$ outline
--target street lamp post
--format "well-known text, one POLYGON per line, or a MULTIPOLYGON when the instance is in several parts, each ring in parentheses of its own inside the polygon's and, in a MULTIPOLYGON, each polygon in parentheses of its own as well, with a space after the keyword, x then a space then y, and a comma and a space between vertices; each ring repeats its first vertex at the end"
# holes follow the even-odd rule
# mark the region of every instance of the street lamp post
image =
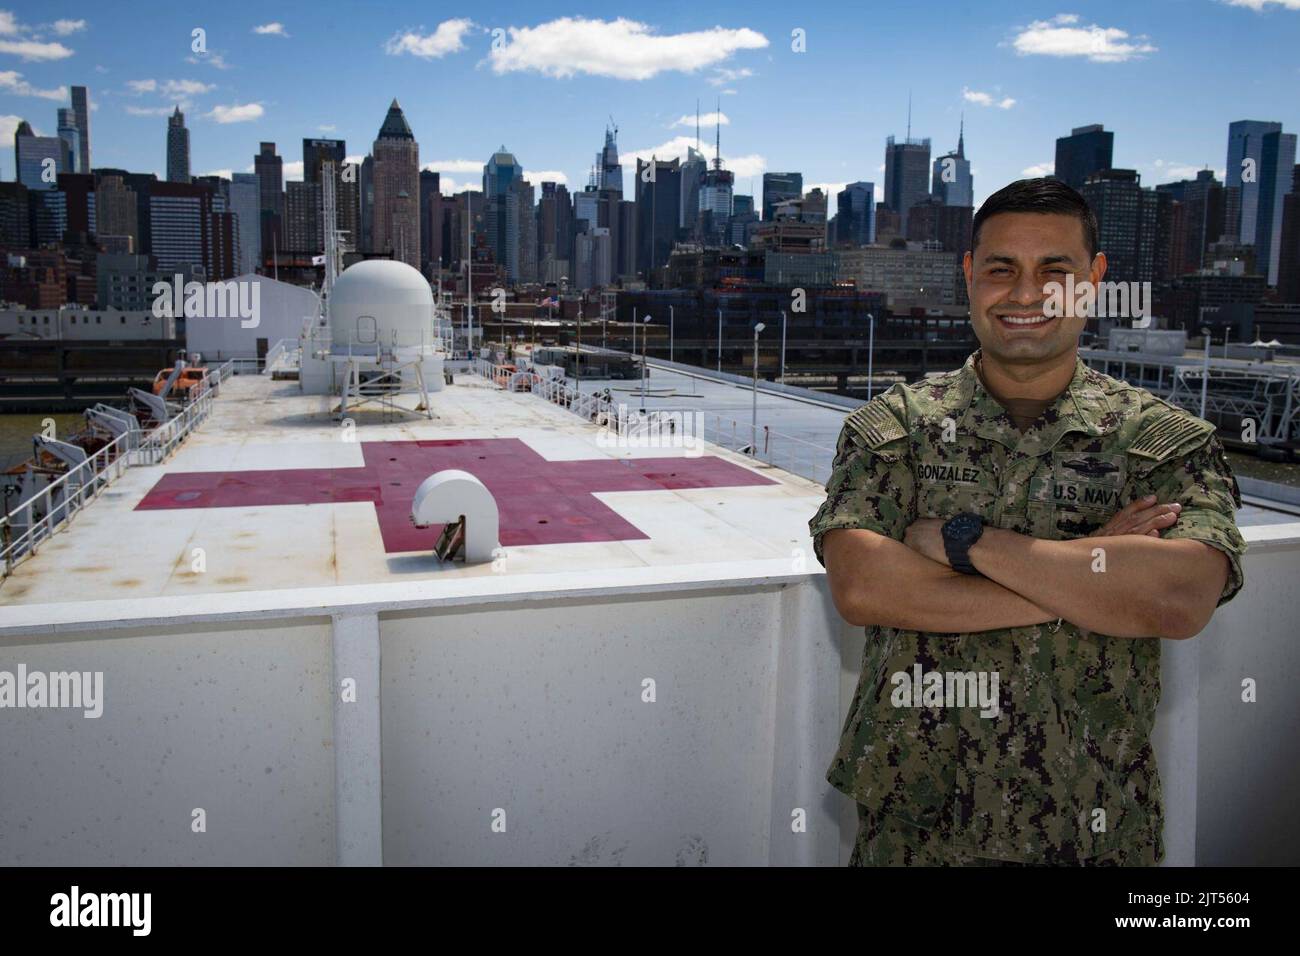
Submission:
POLYGON ((647 375, 648 371, 647 360, 648 349, 647 345, 648 335, 648 324, 652 319, 648 315, 643 318, 643 323, 647 324, 642 333, 642 344, 643 352, 642 373, 641 377, 642 383, 642 396, 641 411, 645 410, 646 393, 647 375))
POLYGON ((674 323, 674 309, 672 305, 669 305, 670 315, 670 362, 672 362, 674 358, 674 344, 675 340, 674 323))
POLYGON ((717 365, 717 371, 721 373, 722 357, 722 311, 720 307, 718 310, 718 342, 717 365))
POLYGON ((785 310, 781 310, 782 322, 781 360, 780 369, 780 381, 784 385, 784 379, 786 363, 786 338, 787 314, 785 310))
POLYGON ((1201 396, 1200 417, 1205 420, 1207 408, 1208 383, 1210 360, 1211 332, 1208 327, 1203 327, 1201 331, 1205 339, 1201 396))
POLYGON ((578 396, 581 397, 581 337, 583 313, 580 303, 577 314, 577 348, 575 356, 575 388, 578 396))
POLYGON ((757 323, 754 328, 753 351, 753 384, 751 430, 751 455, 757 458, 757 404, 758 382, 758 341, 759 335, 765 328, 765 323, 757 323))
POLYGON ((874 353, 874 314, 868 313, 869 325, 869 340, 868 373, 867 400, 870 401, 872 397, 874 380, 874 369, 873 365, 874 353))

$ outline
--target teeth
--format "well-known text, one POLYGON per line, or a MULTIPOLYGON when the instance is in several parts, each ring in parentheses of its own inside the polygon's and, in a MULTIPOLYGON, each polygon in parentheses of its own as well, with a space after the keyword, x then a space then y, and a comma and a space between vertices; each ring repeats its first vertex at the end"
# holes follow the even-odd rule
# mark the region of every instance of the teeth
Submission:
POLYGON ((1030 317, 1022 317, 1007 315, 1003 315, 999 317, 1008 324, 1019 325, 1032 325, 1041 324, 1050 320, 1046 317, 1041 315, 1030 317))

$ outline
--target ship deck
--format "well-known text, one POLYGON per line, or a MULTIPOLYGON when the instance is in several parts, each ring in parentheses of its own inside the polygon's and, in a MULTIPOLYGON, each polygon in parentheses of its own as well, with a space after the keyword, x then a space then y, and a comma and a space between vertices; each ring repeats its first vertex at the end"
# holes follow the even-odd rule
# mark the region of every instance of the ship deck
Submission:
MULTIPOLYGON (((287 589, 521 575, 574 573, 789 558, 796 551, 811 555, 806 523, 825 494, 817 483, 713 445, 694 458, 683 448, 603 448, 602 429, 536 396, 503 391, 475 375, 460 374, 453 384, 429 395, 434 417, 370 406, 351 413, 355 428, 341 427, 331 414, 338 397, 301 395, 296 382, 240 375, 226 382, 209 418, 161 465, 131 468, 0 585, 0 605, 33 605, 287 589), (472 471, 490 487, 501 508, 501 556, 492 563, 441 562, 431 553, 439 529, 416 530, 409 522, 410 500, 422 479, 448 466, 472 471)), ((399 395, 396 404, 412 409, 419 396, 399 395)))

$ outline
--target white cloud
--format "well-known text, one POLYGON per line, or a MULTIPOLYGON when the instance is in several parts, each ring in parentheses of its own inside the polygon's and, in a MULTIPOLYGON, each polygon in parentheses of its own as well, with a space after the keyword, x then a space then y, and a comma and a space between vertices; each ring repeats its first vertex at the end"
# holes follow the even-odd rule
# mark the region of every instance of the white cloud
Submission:
POLYGON ((226 62, 220 53, 211 52, 200 55, 191 55, 186 57, 186 62, 193 64, 201 64, 208 65, 221 70, 229 69, 230 65, 226 62))
POLYGON ((22 78, 22 74, 14 71, 0 71, 0 90, 13 95, 43 98, 62 102, 68 97, 68 90, 64 87, 49 89, 41 89, 34 87, 22 78))
POLYGON ((749 78, 755 75, 750 68, 731 68, 719 67, 714 69, 713 74, 707 81, 714 86, 723 86, 736 80, 749 78))
POLYGON ((290 36, 282 23, 274 21, 266 24, 255 26, 251 32, 258 35, 262 35, 277 36, 287 38, 290 36))
POLYGON ((535 185, 548 181, 567 185, 568 181, 567 175, 564 172, 555 170, 543 170, 539 171, 529 170, 525 170, 523 176, 524 179, 535 185))
POLYGON ((318 132, 335 132, 337 129, 336 125, 332 124, 322 124, 317 127, 318 132))
POLYGON ((14 137, 17 127, 22 121, 22 117, 11 115, 0 115, 0 148, 12 149, 14 144, 14 137))
POLYGON ((459 159, 434 161, 423 165, 422 169, 444 173, 481 173, 486 162, 479 160, 459 159))
POLYGON ((444 175, 440 175, 439 183, 440 193, 445 196, 451 196, 468 188, 473 188, 464 183, 459 183, 451 178, 444 175))
POLYGON ((728 29, 720 27, 689 33, 658 35, 646 24, 624 18, 609 21, 565 16, 533 27, 508 27, 509 41, 491 49, 488 59, 494 72, 501 74, 519 71, 534 71, 547 76, 562 78, 583 74, 641 81, 665 72, 677 71, 691 73, 721 62, 740 50, 765 48, 770 44, 762 34, 748 28, 728 29))
POLYGON ((432 34, 422 34, 417 31, 398 32, 385 43, 385 52, 390 55, 409 54, 426 59, 439 58, 465 49, 464 37, 474 26, 474 22, 466 18, 458 18, 441 22, 432 34))
POLYGON ((282 162, 282 169, 283 175, 286 181, 302 181, 304 172, 304 162, 300 160, 296 161, 282 162))
POLYGON ((1016 100, 1007 96, 999 100, 995 98, 993 94, 971 90, 963 86, 963 97, 965 101, 986 107, 996 106, 1004 110, 1009 109, 1015 105, 1016 100))
POLYGON ((226 179, 231 179, 233 176, 233 170, 228 168, 224 168, 222 169, 210 170, 201 174, 203 176, 217 176, 226 179))
POLYGON ((95 65, 95 72, 102 74, 107 74, 111 70, 101 65, 95 65))
POLYGON ((84 30, 87 25, 87 21, 83 19, 72 20, 68 19, 59 19, 53 23, 52 28, 55 34, 59 36, 67 36, 84 30))
POLYGON ((0 10, 0 35, 12 35, 19 32, 19 27, 15 17, 10 11, 0 10))
POLYGON ((345 157, 344 162, 347 164, 359 165, 364 162, 365 155, 349 155, 345 157))
POLYGON ((127 85, 133 93, 138 95, 148 92, 155 92, 158 87, 157 81, 153 79, 145 79, 143 80, 132 80, 127 82, 127 85))
MULTIPOLYGON (((698 123, 701 127, 713 127, 719 125, 730 125, 730 119, 722 112, 701 113, 698 118, 698 123)), ((696 125, 697 119, 694 114, 686 114, 671 124, 668 128, 683 127, 692 128, 696 125)))
POLYGON ((1277 5, 1289 10, 1300 10, 1300 0, 1223 0, 1231 6, 1245 7, 1260 12, 1270 5, 1277 5))
POLYGON ((812 191, 815 188, 819 188, 828 196, 828 216, 836 215, 836 198, 841 191, 846 188, 848 182, 822 182, 805 184, 805 194, 812 191))
POLYGON ((175 104, 156 107, 139 107, 132 105, 125 106, 124 110, 127 114, 137 116, 170 116, 174 108, 178 107, 184 112, 191 110, 191 104, 184 100, 175 104))
POLYGON ((251 121, 259 119, 264 115, 264 108, 258 103, 248 103, 250 104, 222 105, 216 106, 205 116, 220 124, 228 124, 251 121))
POLYGON ((1026 168, 1021 171, 1022 176, 1028 178, 1040 178, 1054 173, 1054 162, 1046 162, 1033 165, 1026 168))
POLYGON ((1148 43, 1143 35, 1132 37, 1125 31, 1115 27, 1102 27, 1095 24, 1080 27, 1077 14, 1061 14, 1050 20, 1034 21, 1013 38, 1012 45, 1020 55, 1042 55, 1058 57, 1085 57, 1090 61, 1099 63, 1122 62, 1156 51, 1156 47, 1148 43))
POLYGON ((32 62, 60 60, 72 56, 74 51, 56 42, 44 42, 36 40, 0 40, 0 53, 17 55, 24 61, 32 62))
MULTIPOLYGON (((1158 158, 1150 165, 1154 172, 1154 176, 1161 182, 1173 182, 1183 180, 1194 180, 1199 172, 1207 170, 1208 166, 1164 161, 1158 158)), ((1212 170, 1220 180, 1226 178, 1224 169, 1212 170)))

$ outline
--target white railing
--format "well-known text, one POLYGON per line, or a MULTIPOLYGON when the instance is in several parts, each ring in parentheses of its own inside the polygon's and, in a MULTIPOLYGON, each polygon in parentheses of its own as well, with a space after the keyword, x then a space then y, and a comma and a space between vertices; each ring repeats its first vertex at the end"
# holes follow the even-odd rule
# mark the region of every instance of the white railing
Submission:
POLYGON ((0 572, 7 577, 19 559, 35 552, 39 544, 51 536, 59 527, 101 494, 131 464, 140 432, 127 431, 37 492, 0 520, 0 572))
POLYGON ((174 417, 154 429, 140 442, 131 464, 152 465, 164 461, 171 453, 209 414, 218 391, 218 386, 210 386, 174 417))
POLYGON ((138 431, 126 432, 22 502, 0 520, 0 576, 9 576, 18 561, 35 553, 39 545, 99 495, 129 467, 160 464, 210 415, 221 382, 236 374, 236 359, 209 371, 206 387, 177 414, 143 435, 138 431))
POLYGON ((503 366, 478 358, 474 368, 476 373, 503 388, 528 391, 593 423, 617 431, 626 427, 656 435, 680 428, 688 432, 694 425, 700 433, 694 437, 823 484, 829 479, 835 449, 780 432, 766 425, 757 426, 699 410, 680 408, 654 408, 628 415, 624 403, 616 402, 611 391, 593 388, 584 391, 570 384, 567 379, 523 372, 511 373, 503 366), (522 375, 528 378, 528 388, 514 387, 522 375))

